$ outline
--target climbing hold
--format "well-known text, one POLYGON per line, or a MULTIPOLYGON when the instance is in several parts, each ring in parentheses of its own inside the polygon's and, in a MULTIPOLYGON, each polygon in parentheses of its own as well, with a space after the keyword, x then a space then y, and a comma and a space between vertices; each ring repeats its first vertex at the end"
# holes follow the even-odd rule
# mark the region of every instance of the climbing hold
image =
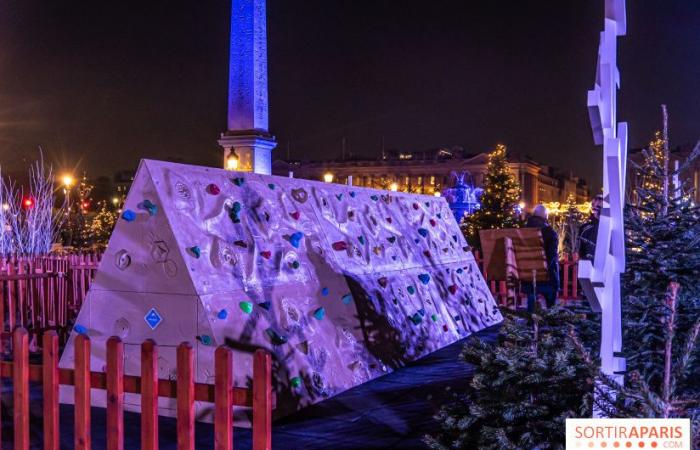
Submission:
POLYGON ((308 199, 308 194, 304 189, 300 188, 296 189, 292 189, 291 194, 292 198, 296 201, 300 203, 305 203, 308 199))
POLYGON ((295 248, 299 248, 300 242, 304 234, 300 232, 296 232, 291 235, 290 235, 288 239, 291 245, 295 248))
POLYGON ((425 316, 426 312, 425 309, 422 308, 417 311, 421 316, 425 316))
POLYGON ((392 298, 392 301, 395 305, 399 303, 398 302, 397 298, 392 298))
POLYGON ((88 332, 87 328, 82 325, 78 324, 77 323, 74 327, 74 331, 79 334, 83 335, 87 335, 87 331, 88 332))
POLYGON ((197 258, 199 258, 201 255, 201 251, 199 247, 198 246, 194 246, 187 249, 197 258))
POLYGON ((451 285, 449 287, 448 285, 448 290, 453 296, 457 291, 457 286, 455 285, 451 285))
POLYGON ((359 240, 360 244, 363 244, 364 246, 365 241, 364 236, 360 235, 359 237, 358 235, 358 242, 359 240))
POLYGON ((463 273, 463 269, 462 268, 458 268, 456 271, 456 273, 460 274, 463 273))
POLYGON ((350 196, 354 198, 356 195, 357 194, 353 191, 352 191, 348 194, 350 194, 350 196))
POLYGON ((232 210, 233 211, 237 213, 241 211, 242 207, 240 202, 234 202, 231 208, 232 210))
POLYGON ((134 221, 136 218, 136 213, 133 211, 129 209, 127 209, 122 213, 122 217, 125 221, 130 222, 134 221))
POLYGON ((240 187, 241 186, 244 184, 244 178, 238 177, 239 178, 234 178, 231 180, 235 185, 240 187))
POLYGON ((338 194, 335 195, 337 199, 338 200, 340 201, 342 199, 343 195, 342 193, 338 194))
POLYGON ((430 276, 427 274, 420 274, 419 273, 418 278, 424 285, 427 285, 428 284, 430 280, 430 276))
POLYGON ((236 240, 238 241, 234 241, 234 245, 244 248, 247 248, 248 246, 248 245, 245 241, 241 240, 236 240))
POLYGON ((395 236, 391 236, 387 238, 388 241, 393 244, 394 242, 395 244, 396 238, 395 236))
POLYGON ((457 235, 452 235, 452 238, 456 243, 458 239, 457 236, 457 235))
POLYGON ((258 306, 268 311, 269 311, 271 307, 271 303, 270 301, 266 301, 264 302, 258 303, 258 306))
POLYGON ((304 341, 298 344, 297 344, 296 348, 303 353, 307 355, 308 355, 309 351, 309 345, 308 341, 304 341))
POLYGON ((440 220, 442 216, 441 217, 441 213, 437 213, 436 215, 440 220))
POLYGON ((408 318, 412 321, 414 325, 417 325, 421 323, 423 319, 423 316, 418 313, 416 313, 408 318))
POLYGON ((157 206, 147 199, 145 199, 140 203, 136 206, 140 209, 147 210, 150 216, 154 216, 157 212, 157 206))
POLYGON ((288 340, 286 336, 280 334, 272 328, 266 328, 266 333, 269 337, 274 345, 280 345, 285 344, 288 340))
POLYGON ((391 224, 392 223, 392 219, 391 217, 387 217, 386 219, 387 223, 391 224))
POLYGON ((429 250, 424 250, 423 252, 424 256, 428 257, 429 259, 431 256, 431 254, 429 250))
POLYGON ((348 245, 347 242, 343 241, 337 241, 332 244, 332 248, 337 251, 341 251, 346 250, 348 249, 348 245))
POLYGON ((419 207, 418 203, 413 203, 412 206, 414 210, 418 210, 419 208, 419 207))
POLYGON ((296 260, 291 263, 291 267, 294 269, 298 269, 300 266, 300 265, 299 261, 296 261, 296 260))
POLYGON ((383 288, 387 288, 386 287, 388 283, 388 279, 386 277, 382 277, 378 279, 378 281, 379 285, 383 288))
POLYGON ((443 324, 443 328, 442 326, 444 332, 448 332, 449 330, 448 326, 447 324, 443 324))
POLYGON ((424 202, 424 203, 426 207, 430 207, 430 203, 428 202, 424 202))
POLYGON ((353 299, 352 295, 348 293, 341 297, 342 303, 347 305, 351 303, 353 299))
POLYGON ((206 189, 209 194, 213 195, 217 195, 220 193, 220 189, 216 184, 212 183, 208 185, 206 189))
POLYGON ((200 335, 202 336, 197 336, 198 340, 200 340, 201 343, 205 345, 211 345, 212 343, 213 342, 211 337, 207 335, 200 335))
POLYGON ((392 260, 396 261, 397 260, 397 256, 395 255, 393 255, 392 258, 392 260))
POLYGON ((325 316, 325 310, 323 307, 319 307, 314 311, 313 316, 318 320, 322 320, 325 316))
POLYGON ((435 220, 434 219, 430 219, 429 222, 431 226, 435 227, 437 224, 435 220))
POLYGON ((326 287, 324 287, 323 289, 322 287, 321 294, 324 296, 328 296, 329 292, 329 289, 326 287))
POLYGON ((437 322, 438 318, 436 314, 431 314, 431 319, 433 322, 437 322))
POLYGON ((377 201, 379 197, 376 195, 371 195, 370 198, 371 200, 376 201, 377 201))
POLYGON ((295 220, 299 220, 300 216, 300 212, 299 211, 295 211, 295 212, 290 213, 290 216, 295 220))
POLYGON ((269 189, 274 190, 275 188, 275 184, 271 183, 270 183, 267 185, 269 189))
POLYGON ((267 251, 261 251, 259 255, 265 259, 270 259, 272 255, 272 253, 273 252, 265 250, 267 251))
POLYGON ((412 295, 415 294, 415 290, 414 286, 408 286, 407 289, 408 293, 412 295))
POLYGON ((224 320, 227 318, 228 314, 227 310, 225 309, 223 309, 218 312, 217 317, 219 319, 224 320))
POLYGON ((454 316, 454 320, 456 321, 460 321, 461 319, 461 317, 459 316, 454 316))
POLYGON ((290 379, 290 385, 294 388, 298 388, 301 384, 301 378, 297 376, 294 377, 290 379))
POLYGON ((420 228, 417 230, 420 235, 425 238, 428 234, 429 233, 427 229, 423 228, 420 228))
POLYGON ((373 253, 377 254, 375 255, 380 255, 381 253, 382 248, 377 246, 373 248, 373 253))
POLYGON ((253 309, 253 305, 251 302, 247 301, 243 301, 239 302, 239 304, 240 309, 249 315, 251 313, 253 309))

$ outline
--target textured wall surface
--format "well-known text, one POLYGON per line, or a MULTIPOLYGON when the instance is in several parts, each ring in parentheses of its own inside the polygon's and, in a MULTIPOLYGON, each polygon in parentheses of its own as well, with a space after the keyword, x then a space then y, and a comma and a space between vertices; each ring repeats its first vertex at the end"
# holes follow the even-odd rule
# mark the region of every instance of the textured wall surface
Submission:
MULTIPOLYGON (((126 342, 126 373, 139 374, 139 343, 150 337, 161 346, 159 366, 161 378, 175 377, 175 346, 183 341, 196 342, 197 381, 213 383, 213 353, 217 345, 227 344, 235 349, 234 369, 236 386, 247 386, 251 382, 253 350, 262 347, 273 352, 278 414, 285 414, 358 385, 472 333, 503 320, 444 199, 287 178, 146 160, 141 164, 88 297, 76 323, 76 329, 89 335, 93 341, 92 370, 104 368, 104 340, 116 334, 126 342), (149 325, 145 317, 154 308, 157 318, 149 325)), ((72 367, 74 331, 60 366, 72 367)), ((129 396, 128 401, 138 406, 138 398, 129 396)), ((199 405, 200 413, 205 414, 208 405, 199 405)), ((162 408, 173 407, 163 399, 162 408)))

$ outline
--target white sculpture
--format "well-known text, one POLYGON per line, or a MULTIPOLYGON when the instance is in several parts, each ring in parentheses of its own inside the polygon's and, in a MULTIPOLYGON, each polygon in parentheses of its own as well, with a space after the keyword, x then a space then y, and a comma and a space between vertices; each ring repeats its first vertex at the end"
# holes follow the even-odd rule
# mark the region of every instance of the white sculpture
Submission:
POLYGON ((593 265, 590 261, 580 261, 579 266, 579 277, 587 297, 593 309, 601 312, 601 370, 621 383, 626 366, 625 359, 619 356, 622 348, 620 292, 620 275, 625 271, 625 252, 623 210, 627 147, 627 124, 616 122, 616 93, 620 83, 619 71, 616 64, 617 38, 626 34, 625 0, 606 0, 604 30, 601 34, 597 65, 596 80, 593 90, 588 92, 588 108, 595 145, 603 145, 604 155, 603 189, 604 205, 600 215, 596 249, 593 265))

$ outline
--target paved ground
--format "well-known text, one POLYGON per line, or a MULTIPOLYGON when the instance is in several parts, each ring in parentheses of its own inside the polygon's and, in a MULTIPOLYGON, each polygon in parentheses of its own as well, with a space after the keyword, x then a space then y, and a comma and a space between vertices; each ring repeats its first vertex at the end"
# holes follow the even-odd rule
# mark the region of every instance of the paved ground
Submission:
MULTIPOLYGON (((464 341, 460 341, 381 378, 357 387, 319 404, 310 407, 275 423, 273 427, 273 447, 277 449, 320 449, 423 448, 421 436, 438 428, 431 415, 451 396, 454 389, 463 389, 471 375, 472 367, 456 361, 464 341)), ((2 449, 12 448, 11 391, 11 386, 3 386, 2 449)), ((73 406, 61 405, 61 436, 62 448, 73 449, 73 406)), ((105 410, 94 407, 92 418, 93 449, 105 449, 105 410)), ((139 414, 125 413, 126 438, 125 447, 129 449, 140 448, 139 414)), ((174 419, 160 418, 160 437, 161 449, 176 449, 174 419)), ((41 449, 41 402, 32 402, 32 444, 41 449)), ((213 448, 213 427, 208 424, 196 424, 197 449, 213 448)), ((234 432, 236 449, 251 448, 250 430, 237 428, 234 432)), ((486 340, 494 340, 498 327, 493 327, 478 334, 486 340)), ((40 398, 38 386, 34 393, 40 398)))

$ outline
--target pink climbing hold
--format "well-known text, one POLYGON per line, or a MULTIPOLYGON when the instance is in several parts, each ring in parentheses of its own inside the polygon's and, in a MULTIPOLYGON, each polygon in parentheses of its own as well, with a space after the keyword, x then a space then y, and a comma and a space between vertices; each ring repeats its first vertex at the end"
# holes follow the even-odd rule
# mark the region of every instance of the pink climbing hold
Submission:
POLYGON ((448 287, 448 291, 452 294, 454 295, 455 294, 457 290, 457 286, 455 285, 451 285, 449 286, 448 287))
POLYGON ((348 245, 347 242, 343 241, 337 241, 332 244, 332 248, 337 251, 341 251, 346 250, 348 249, 348 245))
POLYGON ((217 195, 220 193, 220 189, 216 184, 212 183, 207 186, 207 192, 212 195, 217 195))
POLYGON ((299 220, 300 216, 300 212, 299 211, 295 211, 295 212, 290 213, 290 216, 295 220, 299 220))

